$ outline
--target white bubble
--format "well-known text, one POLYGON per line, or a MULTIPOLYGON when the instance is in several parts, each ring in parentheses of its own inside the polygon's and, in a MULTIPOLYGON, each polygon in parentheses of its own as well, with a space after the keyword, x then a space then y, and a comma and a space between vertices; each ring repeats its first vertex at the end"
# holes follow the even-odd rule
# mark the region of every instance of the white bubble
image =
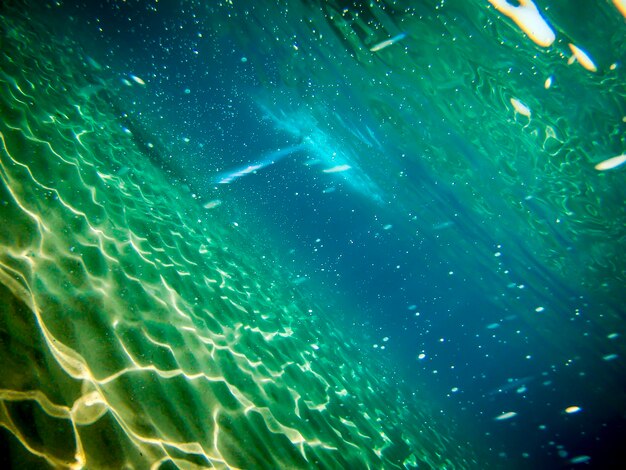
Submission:
POLYGON ((582 410, 579 406, 573 405, 574 406, 570 406, 565 409, 565 412, 569 414, 572 414, 580 412, 582 410))

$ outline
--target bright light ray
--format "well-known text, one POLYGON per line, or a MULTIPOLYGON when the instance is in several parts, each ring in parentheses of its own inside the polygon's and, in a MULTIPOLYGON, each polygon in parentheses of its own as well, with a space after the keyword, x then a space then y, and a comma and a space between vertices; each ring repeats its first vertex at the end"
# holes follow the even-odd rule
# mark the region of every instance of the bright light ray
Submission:
POLYGON ((279 149, 268 154, 260 161, 256 163, 243 165, 227 172, 219 174, 214 181, 217 184, 228 184, 235 180, 268 166, 278 161, 303 149, 305 144, 301 144, 291 146, 284 149, 279 149))

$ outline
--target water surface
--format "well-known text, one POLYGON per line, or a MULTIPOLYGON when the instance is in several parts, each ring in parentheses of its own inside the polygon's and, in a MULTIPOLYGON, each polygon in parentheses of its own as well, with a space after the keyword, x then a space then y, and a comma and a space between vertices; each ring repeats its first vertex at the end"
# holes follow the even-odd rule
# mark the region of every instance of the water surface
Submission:
POLYGON ((582 465, 604 467, 615 461, 624 429, 624 283, 626 279, 624 166, 604 170, 600 163, 624 154, 626 25, 620 2, 405 1, 349 2, 291 0, 279 2, 115 2, 103 4, 8 2, 1 7, 0 275, 2 355, 0 426, 4 459, 14 467, 163 468, 554 468, 582 465), (541 26, 530 32, 518 15, 521 8, 541 26))

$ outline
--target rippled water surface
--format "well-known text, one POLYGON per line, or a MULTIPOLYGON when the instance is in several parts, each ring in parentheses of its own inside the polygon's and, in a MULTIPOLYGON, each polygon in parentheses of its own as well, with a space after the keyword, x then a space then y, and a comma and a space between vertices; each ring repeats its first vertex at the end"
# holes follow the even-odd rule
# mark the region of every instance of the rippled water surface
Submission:
POLYGON ((0 12, 0 460, 15 468, 554 468, 612 466, 618 457, 626 409, 624 360, 626 256, 625 127, 626 4, 621 1, 385 1, 355 2, 296 0, 262 2, 218 1, 3 2, 0 12))

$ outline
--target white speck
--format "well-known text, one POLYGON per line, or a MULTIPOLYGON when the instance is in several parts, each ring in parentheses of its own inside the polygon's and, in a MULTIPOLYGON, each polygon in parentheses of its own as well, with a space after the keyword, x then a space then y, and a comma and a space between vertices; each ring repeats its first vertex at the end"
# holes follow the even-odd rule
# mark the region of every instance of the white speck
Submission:
POLYGON ((521 394, 525 393, 527 391, 527 387, 523 385, 524 386, 519 387, 516 391, 516 393, 521 394))
POLYGON ((590 461, 591 459, 591 457, 586 455, 582 455, 572 458, 570 461, 570 463, 575 464, 586 463, 590 461))
POLYGON ((129 75, 132 80, 141 85, 145 85, 146 84, 144 80, 137 76, 132 74, 129 75))
POLYGON ((555 40, 555 34, 551 27, 541 15, 539 10, 532 0, 516 2, 519 5, 515 5, 505 0, 488 0, 492 5, 503 14, 511 18, 524 33, 539 46, 546 47, 550 46, 555 40))
POLYGON ((385 342, 389 341, 389 337, 384 337, 382 341, 385 342))
POLYGON ((578 406, 577 406, 573 405, 575 406, 570 406, 565 409, 565 412, 569 414, 572 414, 580 412, 582 409, 578 406))
POLYGON ((597 68, 593 61, 585 51, 573 44, 569 43, 570 50, 572 51, 573 55, 578 62, 586 69, 592 72, 596 72, 597 68))
POLYGON ((540 306, 541 307, 537 307, 535 310, 535 312, 539 313, 544 311, 545 309, 544 307, 540 306))
POLYGON ((379 347, 379 345, 378 344, 374 344, 373 347, 374 349, 375 347, 375 349, 379 347))
POLYGON ((351 167, 350 165, 345 164, 343 165, 338 165, 334 167, 323 170, 324 173, 334 173, 343 172, 348 170, 352 168, 351 167))
POLYGON ((451 390, 451 392, 455 393, 458 392, 459 388, 457 387, 453 387, 451 390))
POLYGON ((318 350, 320 349, 318 345, 316 344, 312 344, 311 346, 314 350, 318 350))
POLYGON ((376 44, 370 48, 370 51, 375 52, 379 51, 388 47, 405 38, 406 37, 406 33, 401 33, 391 38, 385 40, 376 44))
POLYGON ((544 85, 545 89, 549 89, 551 86, 553 82, 553 78, 554 77, 550 76, 545 81, 544 85))
POLYGON ((246 63, 248 61, 247 57, 243 56, 244 57, 240 57, 242 58, 240 59, 242 63, 246 63))
POLYGON ((507 412, 500 415, 493 419, 499 421, 506 420, 510 419, 518 415, 517 414, 516 412, 507 412))
POLYGON ((498 252, 494 253, 495 258, 496 257, 500 257, 501 256, 501 252, 498 252))
POLYGON ((190 138, 186 137, 184 137, 183 140, 185 143, 189 143, 190 142, 190 138))
POLYGON ((531 112, 530 108, 516 98, 511 98, 510 101, 514 108, 516 112, 520 114, 529 118, 530 118, 531 114, 531 112))
POLYGON ((188 88, 187 87, 184 91, 185 94, 190 94, 191 92, 192 91, 188 88))
POLYGON ((222 201, 218 199, 214 199, 216 200, 212 200, 204 204, 204 209, 212 209, 217 207, 221 205, 222 201))
POLYGON ((620 166, 626 163, 626 153, 618 156, 610 158, 601 162, 597 164, 594 168, 599 171, 603 171, 615 168, 620 166))
POLYGON ((421 360, 423 360, 426 356, 426 354, 425 353, 421 353, 418 355, 418 359, 421 360))

